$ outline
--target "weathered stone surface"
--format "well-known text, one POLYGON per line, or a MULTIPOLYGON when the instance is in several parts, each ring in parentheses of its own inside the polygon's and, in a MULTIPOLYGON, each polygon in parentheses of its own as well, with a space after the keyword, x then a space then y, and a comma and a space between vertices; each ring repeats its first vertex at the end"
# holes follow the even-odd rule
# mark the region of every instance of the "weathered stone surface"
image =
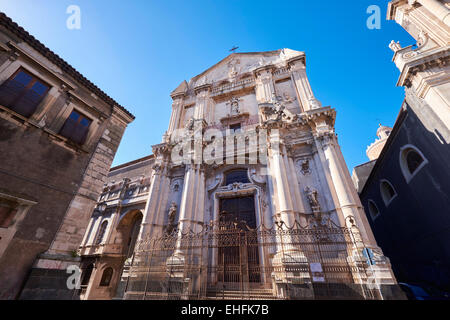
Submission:
POLYGON ((31 116, 26 118, 13 112, 8 106, 0 105, 0 199, 15 199, 20 205, 18 213, 10 226, 0 229, 0 299, 17 299, 23 286, 27 289, 24 298, 68 298, 68 293, 61 293, 67 263, 58 263, 58 258, 52 263, 39 262, 39 256, 45 252, 71 257, 78 248, 119 143, 127 124, 133 120, 133 116, 96 87, 65 62, 43 46, 1 13, 0 18, 0 87, 21 67, 49 85, 50 89, 31 116), (77 145, 61 135, 60 131, 73 109, 92 120, 84 145, 77 145), (45 268, 39 278, 43 286, 40 293, 36 278, 43 267, 45 268), (38 264, 32 273, 28 284, 27 277, 34 264, 38 264), (57 270, 55 277, 45 270, 57 270))

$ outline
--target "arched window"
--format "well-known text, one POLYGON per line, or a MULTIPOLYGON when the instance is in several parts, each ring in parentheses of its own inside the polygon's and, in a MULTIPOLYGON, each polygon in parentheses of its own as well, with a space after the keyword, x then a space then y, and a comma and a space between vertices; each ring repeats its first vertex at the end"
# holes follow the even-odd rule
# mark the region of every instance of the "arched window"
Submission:
POLYGON ((386 206, 388 206, 393 199, 397 196, 397 194, 395 190, 391 184, 386 180, 382 180, 380 183, 380 189, 381 195, 386 206))
POLYGON ((101 225, 98 232, 96 240, 96 244, 101 244, 103 240, 104 236, 105 235, 108 224, 107 220, 106 222, 105 220, 101 225))
POLYGON ((111 267, 107 267, 103 272, 102 277, 100 282, 100 286, 109 286, 113 275, 113 270, 111 267))
POLYGON ((85 269, 83 273, 82 278, 81 285, 83 286, 87 286, 89 282, 93 269, 94 268, 93 264, 89 264, 85 269))
POLYGON ((370 200, 368 200, 368 210, 371 217, 373 221, 374 220, 380 215, 380 214, 379 210, 374 201, 370 200))
POLYGON ((226 173, 225 185, 229 185, 236 182, 241 183, 248 183, 250 182, 248 178, 247 171, 246 169, 241 169, 237 170, 233 170, 226 173))
POLYGON ((418 153, 413 150, 409 150, 406 156, 407 167, 411 174, 413 174, 423 162, 424 160, 418 153))
POLYGON ((421 152, 415 147, 411 145, 407 145, 402 147, 400 153, 400 164, 404 177, 408 183, 420 170, 424 165, 428 162, 421 152))

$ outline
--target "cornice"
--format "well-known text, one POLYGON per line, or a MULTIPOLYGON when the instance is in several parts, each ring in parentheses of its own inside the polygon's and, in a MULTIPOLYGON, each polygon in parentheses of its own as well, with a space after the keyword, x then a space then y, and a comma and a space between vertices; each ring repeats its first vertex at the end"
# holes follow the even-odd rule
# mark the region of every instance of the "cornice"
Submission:
POLYGON ((194 92, 196 95, 202 92, 203 91, 210 91, 212 87, 212 84, 202 84, 204 85, 200 85, 194 88, 194 92))
POLYGON ((328 106, 329 107, 324 107, 307 111, 302 114, 302 117, 309 121, 315 121, 320 118, 326 118, 330 120, 331 120, 331 124, 333 127, 335 122, 336 116, 336 110, 328 106))
POLYGON ((269 64, 270 65, 266 65, 256 68, 253 72, 256 77, 258 77, 258 74, 264 71, 269 71, 267 72, 273 73, 274 70, 276 70, 276 66, 275 65, 269 64))
POLYGON ((404 86, 409 87, 411 83, 411 76, 414 76, 418 72, 430 68, 434 66, 444 66, 448 64, 450 59, 450 46, 445 47, 425 53, 419 53, 404 64, 398 81, 397 82, 397 86, 404 86))
POLYGON ((408 3, 408 0, 393 0, 388 3, 387 14, 386 19, 389 20, 395 20, 395 13, 396 9, 400 6, 408 3))
POLYGON ((0 25, 21 39, 40 54, 46 59, 57 66, 66 74, 70 76, 79 83, 99 97, 109 105, 114 106, 115 105, 123 109, 124 112, 129 114, 130 117, 134 117, 128 110, 119 104, 85 77, 69 64, 31 35, 30 34, 2 12, 0 12, 0 25))
POLYGON ((306 55, 305 54, 291 58, 287 60, 287 66, 290 67, 296 63, 297 62, 301 62, 306 68, 306 55))
POLYGON ((185 97, 185 92, 180 92, 176 93, 170 94, 170 96, 172 99, 173 100, 181 99, 185 97))

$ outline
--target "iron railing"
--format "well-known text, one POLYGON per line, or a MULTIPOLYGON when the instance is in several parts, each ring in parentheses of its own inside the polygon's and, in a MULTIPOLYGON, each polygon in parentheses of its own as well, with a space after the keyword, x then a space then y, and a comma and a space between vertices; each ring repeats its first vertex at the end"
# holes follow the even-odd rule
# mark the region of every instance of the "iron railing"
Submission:
POLYGON ((176 230, 170 234, 146 238, 138 242, 127 277, 125 292, 125 299, 378 299, 379 295, 376 289, 367 285, 368 267, 360 253, 364 245, 356 227, 340 227, 330 223, 313 227, 296 224, 289 228, 281 222, 269 228, 263 226, 253 229, 243 222, 232 221, 207 224, 199 232, 176 230))

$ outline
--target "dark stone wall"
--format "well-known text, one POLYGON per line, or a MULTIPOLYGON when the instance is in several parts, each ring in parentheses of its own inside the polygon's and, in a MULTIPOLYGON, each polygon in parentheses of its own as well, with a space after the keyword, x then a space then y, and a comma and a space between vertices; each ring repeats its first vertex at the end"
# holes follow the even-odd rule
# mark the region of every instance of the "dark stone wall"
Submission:
POLYGON ((79 290, 74 289, 72 290, 68 289, 67 284, 67 280, 69 275, 65 270, 49 269, 42 269, 32 268, 27 280, 26 286, 21 293, 19 300, 79 300, 79 290))
POLYGON ((43 130, 32 126, 20 126, 0 117, 0 187, 8 192, 23 195, 27 198, 36 199, 38 203, 29 210, 0 260, 0 299, 12 299, 16 298, 24 280, 37 256, 48 249, 63 219, 70 202, 77 190, 90 157, 88 153, 82 152, 78 154, 54 143, 43 130))
POLYGON ((378 243, 385 253, 391 260, 394 271, 399 282, 415 283, 440 287, 444 289, 450 289, 450 151, 450 147, 443 137, 448 136, 448 132, 444 132, 439 120, 427 105, 416 105, 414 100, 414 108, 406 104, 407 115, 397 132, 391 135, 392 143, 386 145, 383 158, 379 159, 372 176, 367 183, 361 194, 361 199, 367 214, 368 212, 368 199, 374 200, 381 214, 373 221, 368 214, 368 218, 378 243), (400 148, 407 144, 411 144, 418 148, 428 160, 427 164, 407 183, 401 171, 399 158, 400 154, 400 148), (381 197, 380 190, 380 179, 386 179, 394 186, 398 196, 386 207, 381 197))

